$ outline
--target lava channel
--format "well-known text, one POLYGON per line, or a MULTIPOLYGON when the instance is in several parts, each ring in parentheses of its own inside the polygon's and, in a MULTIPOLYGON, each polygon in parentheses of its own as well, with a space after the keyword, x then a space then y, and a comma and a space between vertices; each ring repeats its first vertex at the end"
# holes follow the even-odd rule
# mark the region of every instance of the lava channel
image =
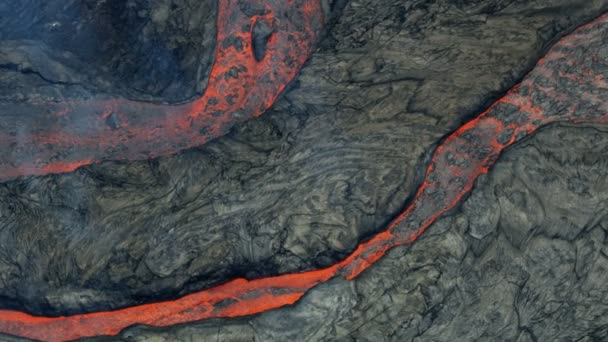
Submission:
POLYGON ((15 311, 0 311, 0 332, 47 341, 61 341, 96 335, 114 335, 130 325, 143 324, 154 326, 164 326, 218 317, 234 317, 254 314, 294 303, 313 287, 335 277, 354 278, 383 256, 390 248, 411 243, 442 214, 457 205, 465 194, 469 192, 478 176, 487 172, 504 149, 534 132, 541 127, 556 122, 568 122, 576 124, 608 124, 608 14, 607 14, 580 28, 557 42, 522 81, 488 109, 444 139, 434 152, 423 181, 410 205, 384 231, 362 244, 346 259, 328 268, 253 280, 237 279, 216 287, 191 294, 175 300, 142 305, 119 310, 60 317, 38 317, 15 311))
POLYGON ((180 105, 169 105, 140 102, 120 98, 73 101, 0 105, 0 181, 26 175, 40 175, 72 171, 81 166, 105 160, 141 160, 174 153, 191 147, 198 146, 227 133, 234 124, 260 115, 270 107, 285 87, 295 76, 312 51, 323 26, 323 14, 319 0, 220 0, 219 4, 217 42, 214 62, 207 87, 202 97, 192 102, 180 105))

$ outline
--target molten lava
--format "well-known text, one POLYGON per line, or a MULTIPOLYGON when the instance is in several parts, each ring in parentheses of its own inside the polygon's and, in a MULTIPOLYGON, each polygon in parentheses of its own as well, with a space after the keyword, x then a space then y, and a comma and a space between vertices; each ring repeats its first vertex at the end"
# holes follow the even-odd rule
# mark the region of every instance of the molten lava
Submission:
POLYGON ((273 0, 259 1, 221 0, 219 4, 216 57, 204 95, 194 102, 176 106, 154 104, 121 99, 98 99, 68 102, 27 104, 0 110, 3 116, 0 126, 0 180, 26 175, 39 175, 72 171, 81 166, 105 160, 136 160, 171 154, 187 148, 197 146, 224 134, 236 123, 260 115, 270 107, 285 87, 293 78, 312 51, 322 27, 322 11, 318 0, 273 0))
POLYGON ((390 248, 412 242, 443 213, 453 207, 472 189, 475 179, 489 170, 503 150, 545 125, 556 122, 608 124, 608 54, 606 38, 608 34, 608 15, 604 15, 559 41, 523 80, 487 110, 446 138, 437 148, 427 169, 424 181, 410 206, 389 225, 388 229, 361 245, 347 258, 331 267, 319 270, 253 280, 237 279, 220 286, 188 295, 177 300, 154 303, 108 312, 101 312, 61 317, 37 317, 14 311, 0 311, 0 332, 49 341, 59 341, 88 336, 117 334, 126 327, 135 324, 164 326, 216 317, 233 317, 253 314, 294 303, 311 288, 334 277, 354 278, 384 255, 390 248))

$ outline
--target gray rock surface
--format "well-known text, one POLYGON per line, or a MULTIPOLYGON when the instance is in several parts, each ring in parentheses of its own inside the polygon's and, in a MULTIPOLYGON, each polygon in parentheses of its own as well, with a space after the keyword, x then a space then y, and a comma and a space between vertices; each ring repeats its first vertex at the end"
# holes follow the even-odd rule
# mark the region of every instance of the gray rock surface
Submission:
MULTIPOLYGON (((270 112, 237 128, 232 134, 200 148, 146 162, 110 162, 83 168, 70 174, 25 178, 0 185, 0 294, 3 304, 36 313, 59 314, 114 308, 180 295, 217 284, 236 276, 256 277, 328 266, 346 255, 364 238, 380 230, 400 210, 417 185, 425 157, 437 140, 483 109, 519 80, 555 39, 608 9, 606 1, 433 1, 348 1, 317 51, 296 82, 270 112)), ((136 328, 124 333, 142 339, 181 340, 206 338, 280 340, 358 339, 376 341, 379 335, 396 341, 418 338, 445 340, 502 337, 482 335, 485 322, 487 335, 503 331, 505 338, 524 341, 565 328, 560 324, 539 328, 537 306, 512 310, 518 296, 528 296, 550 315, 557 315, 568 291, 584 282, 570 279, 572 286, 561 290, 559 298, 537 293, 546 285, 561 284, 562 279, 530 281, 532 271, 549 276, 565 267, 590 216, 604 192, 574 173, 564 183, 548 184, 505 176, 493 194, 482 185, 463 206, 464 214, 442 220, 411 250, 397 249, 355 282, 335 281, 317 288, 294 308, 259 315, 252 320, 216 321, 166 330, 136 328), (536 291, 517 294, 523 283, 538 286, 536 291), (522 249, 535 245, 531 252, 540 253, 527 262, 522 249), (558 200, 571 190, 577 198, 558 200), (553 195, 542 201, 551 186, 557 187, 553 195), (570 206, 588 204, 577 211, 570 206), (513 270, 504 265, 513 260, 513 270)), ((1 89, 7 89, 19 77, 36 76, 10 71, 0 74, 1 89)), ((42 88, 63 92, 62 85, 42 80, 42 88)), ((146 92, 144 96, 172 98, 170 93, 146 92)), ((175 83, 193 90, 200 80, 189 82, 175 83)), ((589 272, 589 263, 579 261, 578 272, 589 272)), ((526 168, 547 166, 532 158, 526 168)), ((598 253, 589 246, 583 254, 592 259, 598 253)), ((564 140, 566 150, 574 151, 573 141, 564 140)), ((65 73, 74 78, 84 71, 79 69, 65 73)), ((529 177, 553 175, 545 169, 529 177)), ((574 161, 562 172, 577 171, 574 161)), ((588 146, 571 153, 576 158, 588 146)))

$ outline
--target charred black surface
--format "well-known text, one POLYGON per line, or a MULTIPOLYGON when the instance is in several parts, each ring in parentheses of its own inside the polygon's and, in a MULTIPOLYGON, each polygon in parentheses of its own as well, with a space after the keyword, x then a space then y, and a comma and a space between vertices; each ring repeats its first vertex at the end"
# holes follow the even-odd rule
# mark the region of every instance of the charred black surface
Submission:
POLYGON ((272 28, 269 22, 263 19, 258 19, 253 26, 252 45, 254 56, 257 61, 261 61, 264 57, 266 53, 266 44, 272 33, 272 28))

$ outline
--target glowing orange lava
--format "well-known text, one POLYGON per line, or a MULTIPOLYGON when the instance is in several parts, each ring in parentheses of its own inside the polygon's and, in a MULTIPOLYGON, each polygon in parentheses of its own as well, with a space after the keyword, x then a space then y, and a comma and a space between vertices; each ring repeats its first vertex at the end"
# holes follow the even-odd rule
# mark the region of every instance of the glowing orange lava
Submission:
POLYGON ((549 123, 560 122, 606 124, 608 120, 608 52, 605 48, 608 35, 608 15, 604 15, 559 41, 525 78, 522 82, 484 112, 449 136, 438 146, 427 169, 424 181, 410 206, 389 225, 388 229, 361 245, 347 258, 331 267, 319 270, 253 280, 237 279, 220 286, 188 295, 175 300, 137 306, 120 310, 51 318, 34 316, 14 311, 0 311, 0 332, 48 341, 62 341, 87 336, 116 334, 126 327, 135 324, 163 326, 217 317, 233 317, 253 314, 294 303, 311 288, 334 277, 354 278, 383 256, 391 248, 412 242, 443 213, 452 208, 472 189, 475 179, 489 170, 504 149, 549 123))
POLYGON ((176 106, 139 102, 123 99, 90 100, 31 104, 25 103, 7 108, 0 123, 0 180, 26 175, 39 175, 72 171, 80 166, 106 160, 137 160, 175 153, 181 150, 200 145, 226 133, 234 124, 262 114, 271 106, 285 87, 293 78, 311 53, 322 28, 322 11, 318 0, 270 0, 260 1, 220 0, 219 5, 216 57, 204 95, 194 102, 176 106), (254 33, 256 23, 263 23, 269 32, 261 59, 256 58, 253 45, 256 37, 254 33))

